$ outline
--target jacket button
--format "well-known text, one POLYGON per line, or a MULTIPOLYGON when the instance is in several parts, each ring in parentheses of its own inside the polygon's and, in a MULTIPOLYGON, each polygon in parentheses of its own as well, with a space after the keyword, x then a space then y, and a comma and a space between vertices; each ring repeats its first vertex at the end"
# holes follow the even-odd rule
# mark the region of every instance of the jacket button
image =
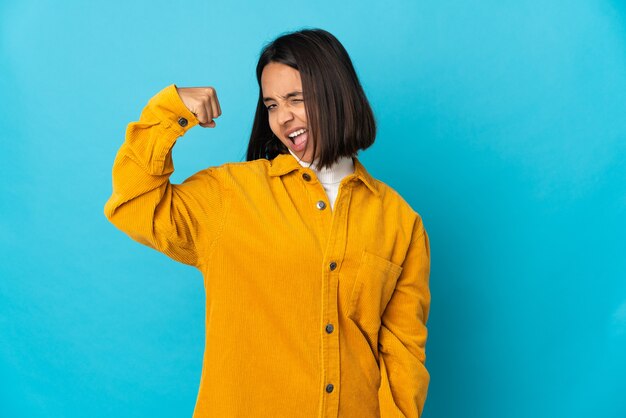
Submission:
POLYGON ((334 328, 332 324, 327 324, 325 330, 326 328, 326 332, 330 334, 331 333, 333 332, 334 328))
POLYGON ((308 182, 309 181, 311 180, 311 176, 307 173, 303 173, 302 176, 303 179, 308 182))
POLYGON ((325 202, 321 200, 319 201, 318 201, 316 205, 318 209, 323 210, 326 206, 325 202))
POLYGON ((326 392, 331 393, 333 391, 334 387, 332 384, 328 384, 326 387, 326 392))
POLYGON ((329 265, 330 270, 332 271, 336 269, 337 265, 337 263, 333 261, 329 265))
POLYGON ((179 125, 182 127, 183 127, 187 126, 188 122, 188 120, 186 118, 182 117, 181 116, 178 120, 179 125))

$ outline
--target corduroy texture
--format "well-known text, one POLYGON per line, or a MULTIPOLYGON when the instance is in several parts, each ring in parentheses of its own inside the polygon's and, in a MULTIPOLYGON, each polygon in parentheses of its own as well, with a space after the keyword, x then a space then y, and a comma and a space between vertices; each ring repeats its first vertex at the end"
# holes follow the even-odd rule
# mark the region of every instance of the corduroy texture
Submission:
POLYGON ((420 217, 398 193, 384 183, 371 177, 358 158, 354 158, 355 172, 342 179, 333 212, 329 210, 327 195, 311 169, 300 165, 291 154, 282 154, 271 160, 229 163, 200 171, 177 186, 168 181, 174 169, 171 150, 177 139, 199 122, 185 106, 172 83, 149 100, 138 121, 128 124, 126 139, 118 153, 113 166, 113 193, 103 209, 107 218, 130 237, 179 261, 196 267, 203 273, 206 296, 206 335, 202 374, 193 417, 267 417, 418 418, 422 413, 430 377, 424 364, 430 296, 429 285, 430 257, 429 240, 420 217), (189 121, 184 128, 177 122, 181 116, 189 121), (319 208, 318 201, 326 202, 324 210, 319 208))

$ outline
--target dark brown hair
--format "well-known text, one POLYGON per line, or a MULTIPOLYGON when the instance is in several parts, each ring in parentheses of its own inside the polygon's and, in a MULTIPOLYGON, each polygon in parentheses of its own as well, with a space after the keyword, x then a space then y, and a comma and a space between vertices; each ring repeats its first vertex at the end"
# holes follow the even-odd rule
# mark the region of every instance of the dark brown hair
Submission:
POLYGON ((322 29, 303 29, 284 34, 264 46, 261 52, 256 69, 256 74, 259 87, 259 97, 248 147, 246 161, 262 158, 272 159, 279 154, 290 152, 285 145, 274 135, 269 125, 268 112, 263 102, 261 81, 261 77, 264 67, 271 62, 285 64, 299 71, 302 82, 303 95, 310 138, 314 138, 314 156, 320 146, 318 168, 328 167, 340 157, 356 155, 360 149, 366 149, 374 143, 376 132, 376 124, 373 112, 359 81, 348 53, 334 35, 322 29))

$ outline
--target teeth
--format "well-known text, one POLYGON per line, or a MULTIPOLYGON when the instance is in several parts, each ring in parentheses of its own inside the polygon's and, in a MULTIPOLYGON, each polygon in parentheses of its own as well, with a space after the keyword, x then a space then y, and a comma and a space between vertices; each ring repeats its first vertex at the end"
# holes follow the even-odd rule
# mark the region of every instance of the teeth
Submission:
POLYGON ((290 138, 294 138, 294 137, 303 133, 307 131, 306 129, 301 129, 299 130, 294 132, 288 135, 290 138))

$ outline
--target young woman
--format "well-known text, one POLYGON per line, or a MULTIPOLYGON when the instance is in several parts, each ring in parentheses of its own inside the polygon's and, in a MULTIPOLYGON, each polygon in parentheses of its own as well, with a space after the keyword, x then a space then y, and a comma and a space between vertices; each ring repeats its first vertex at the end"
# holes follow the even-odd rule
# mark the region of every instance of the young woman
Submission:
POLYGON ((193 417, 346 417, 420 417, 427 394, 429 374, 425 366, 426 323, 430 306, 429 277, 430 265, 429 240, 420 216, 394 189, 371 176, 355 155, 375 142, 375 119, 346 50, 334 36, 322 29, 305 29, 280 36, 263 48, 257 67, 259 98, 245 162, 232 162, 202 170, 178 185, 168 181, 173 171, 172 146, 194 125, 213 128, 222 112, 215 89, 168 86, 150 99, 137 122, 130 123, 113 167, 113 192, 104 209, 107 219, 132 238, 202 272, 206 294, 206 341, 200 385, 193 417))

